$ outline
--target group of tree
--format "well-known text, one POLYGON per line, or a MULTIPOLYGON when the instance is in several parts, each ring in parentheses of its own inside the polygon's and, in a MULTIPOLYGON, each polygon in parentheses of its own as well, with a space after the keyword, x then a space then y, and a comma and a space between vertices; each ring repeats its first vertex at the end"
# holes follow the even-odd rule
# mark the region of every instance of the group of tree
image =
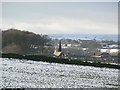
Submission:
POLYGON ((47 35, 43 35, 37 34, 30 32, 26 31, 22 31, 15 29, 7 29, 9 30, 2 31, 2 52, 5 53, 12 53, 25 54, 29 54, 37 52, 42 52, 44 48, 44 46, 48 46, 51 44, 49 43, 51 40, 47 35))

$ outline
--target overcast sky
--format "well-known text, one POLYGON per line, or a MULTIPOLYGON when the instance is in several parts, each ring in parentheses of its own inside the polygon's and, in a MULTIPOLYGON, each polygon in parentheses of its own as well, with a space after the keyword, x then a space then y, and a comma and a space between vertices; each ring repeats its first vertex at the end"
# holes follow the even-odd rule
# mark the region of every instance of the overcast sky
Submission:
POLYGON ((2 20, 3 26, 2 24, 2 29, 17 28, 15 29, 26 30, 31 31, 40 34, 118 34, 118 3, 116 2, 55 2, 57 3, 53 2, 3 2, 2 5, 2 20))

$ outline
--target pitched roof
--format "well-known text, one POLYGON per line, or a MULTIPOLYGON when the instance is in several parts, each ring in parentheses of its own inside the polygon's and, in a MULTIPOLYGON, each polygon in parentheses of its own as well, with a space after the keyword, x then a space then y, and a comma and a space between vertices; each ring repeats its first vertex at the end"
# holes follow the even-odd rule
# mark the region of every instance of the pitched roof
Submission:
POLYGON ((53 54, 58 57, 63 53, 61 52, 54 52, 53 54))

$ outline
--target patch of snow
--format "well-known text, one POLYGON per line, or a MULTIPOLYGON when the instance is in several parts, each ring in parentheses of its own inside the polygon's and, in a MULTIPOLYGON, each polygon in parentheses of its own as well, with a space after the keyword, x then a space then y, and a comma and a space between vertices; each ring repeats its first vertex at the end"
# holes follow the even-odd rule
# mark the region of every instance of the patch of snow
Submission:
POLYGON ((2 64, 0 67, 0 73, 2 73, 2 78, 0 76, 0 78, 2 82, 0 82, 0 87, 15 88, 98 88, 96 87, 102 88, 106 88, 104 87, 111 88, 117 88, 118 82, 118 69, 100 68, 93 67, 89 66, 82 66, 72 65, 62 64, 52 63, 42 62, 30 61, 14 59, 10 59, 4 58, 5 59, 0 59, 0 62, 2 62, 2 64))

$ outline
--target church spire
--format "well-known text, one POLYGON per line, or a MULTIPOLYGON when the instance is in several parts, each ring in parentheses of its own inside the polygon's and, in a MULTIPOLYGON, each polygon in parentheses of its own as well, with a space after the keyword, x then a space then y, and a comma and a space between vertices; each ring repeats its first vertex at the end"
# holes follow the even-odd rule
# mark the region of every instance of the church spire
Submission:
POLYGON ((58 51, 59 52, 63 51, 62 50, 61 45, 61 41, 60 39, 58 51))

